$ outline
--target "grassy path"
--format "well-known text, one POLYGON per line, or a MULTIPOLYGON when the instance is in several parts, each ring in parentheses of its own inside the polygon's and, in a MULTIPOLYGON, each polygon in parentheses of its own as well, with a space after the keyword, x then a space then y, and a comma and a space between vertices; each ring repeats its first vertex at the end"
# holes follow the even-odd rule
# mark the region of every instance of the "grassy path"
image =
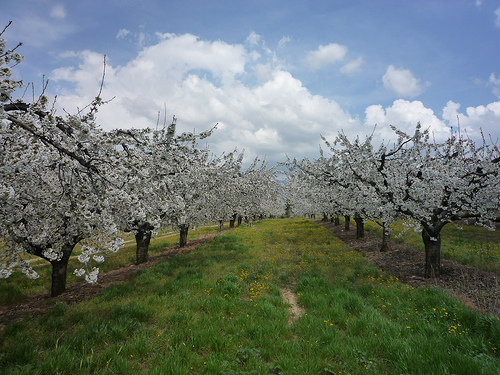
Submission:
POLYGON ((409 287, 382 273, 361 256, 347 247, 327 230, 310 221, 291 219, 266 221, 256 224, 255 228, 238 228, 187 254, 169 259, 146 270, 139 271, 134 279, 107 288, 90 300, 74 305, 57 304, 49 314, 7 326, 0 337, 0 374, 11 374, 267 374, 500 374, 500 324, 498 319, 473 312, 438 290, 409 287), (292 307, 301 308, 291 320, 292 307))
MULTIPOLYGON (((36 279, 29 279, 19 271, 14 272, 9 278, 0 280, 0 305, 7 305, 25 300, 32 297, 50 293, 50 286, 51 270, 50 263, 37 257, 31 259, 32 266, 36 271, 40 277, 36 279)), ((100 274, 102 274, 121 267, 127 267, 135 262, 135 255, 136 247, 133 235, 128 234, 125 238, 125 246, 115 254, 111 254, 103 264, 94 264, 100 267, 100 274)), ((153 256, 179 244, 179 232, 166 232, 158 235, 152 238, 149 249, 149 255, 153 256)), ((82 282, 83 278, 73 274, 74 270, 82 267, 82 264, 76 259, 80 252, 78 247, 73 252, 68 265, 67 282, 67 286, 70 287, 82 282)), ((209 234, 219 233, 219 225, 202 226, 196 230, 190 230, 188 234, 188 246, 193 239, 202 237, 209 234)))

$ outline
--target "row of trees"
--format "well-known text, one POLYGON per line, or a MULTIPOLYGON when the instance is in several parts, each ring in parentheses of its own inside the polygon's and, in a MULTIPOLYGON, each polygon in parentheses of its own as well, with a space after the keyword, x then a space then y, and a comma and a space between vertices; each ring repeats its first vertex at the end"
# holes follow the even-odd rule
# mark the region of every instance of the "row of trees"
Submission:
POLYGON ((390 226, 395 220, 402 219, 411 227, 422 231, 422 238, 425 245, 425 277, 438 277, 440 272, 441 229, 447 224, 460 221, 467 218, 474 218, 477 224, 494 230, 500 208, 500 153, 497 144, 485 142, 479 147, 471 140, 455 131, 446 141, 440 143, 433 140, 429 131, 424 129, 418 124, 413 134, 408 134, 393 128, 398 139, 391 148, 383 144, 378 147, 373 146, 373 134, 363 141, 358 138, 351 141, 341 132, 332 144, 324 139, 328 152, 327 156, 322 152, 319 159, 311 161, 307 159, 290 162, 290 193, 295 211, 303 214, 319 212, 336 217, 342 215, 355 218, 358 234, 362 235, 363 221, 373 220, 384 228, 384 238, 381 251, 387 250, 390 226))
MULTIPOLYGON (((176 134, 176 121, 149 129, 116 129, 107 133, 96 124, 96 114, 102 102, 99 94, 85 110, 59 117, 48 109, 48 99, 43 95, 31 104, 11 98, 22 83, 11 78, 12 67, 22 60, 16 49, 8 49, 0 34, 0 236, 2 243, 0 254, 0 277, 8 277, 17 264, 28 277, 38 277, 25 258, 26 253, 45 259, 52 264, 52 296, 64 293, 68 261, 76 245, 81 243, 82 251, 78 258, 82 265, 75 273, 95 283, 99 271, 98 264, 123 244, 120 232, 133 232, 137 242, 136 263, 147 261, 149 243, 156 230, 163 227, 177 227, 180 232, 180 246, 186 245, 188 229, 207 223, 230 221, 232 226, 238 218, 275 215, 284 213, 284 205, 279 196, 282 185, 277 182, 276 169, 256 160, 244 171, 242 167, 243 154, 235 151, 215 157, 207 148, 199 148, 197 142, 210 136, 216 127, 200 134, 190 133, 176 134)), ((296 160, 288 163, 289 171, 287 185, 288 203, 298 215, 321 213, 335 217, 355 218, 358 235, 362 235, 364 221, 373 220, 384 228, 383 252, 387 249, 391 223, 400 218, 421 231, 426 251, 425 277, 438 277, 440 270, 440 232, 446 224, 474 217, 478 224, 493 228, 500 208, 500 154, 497 144, 484 142, 479 148, 468 138, 454 132, 446 142, 434 142, 429 132, 418 125, 412 135, 394 129, 398 140, 392 145, 373 146, 373 135, 363 140, 350 140, 341 132, 332 144, 324 139, 327 149, 317 160, 296 160)))
POLYGON ((98 263, 103 262, 108 254, 115 252, 124 244, 119 234, 123 231, 134 233, 137 242, 136 263, 147 261, 149 240, 160 227, 173 226, 180 229, 180 245, 185 246, 189 228, 208 223, 245 217, 274 214, 280 207, 274 170, 257 160, 246 170, 242 169, 243 154, 235 151, 219 156, 213 156, 207 148, 198 148, 198 141, 211 135, 215 128, 199 134, 187 133, 176 135, 175 117, 170 125, 157 126, 153 129, 121 129, 105 132, 96 123, 96 113, 102 102, 100 95, 84 110, 73 115, 57 116, 47 109, 47 98, 43 95, 34 103, 28 104, 12 98, 13 93, 23 84, 11 78, 11 69, 22 60, 15 48, 8 50, 0 32, 0 234, 2 244, 0 255, 0 277, 8 277, 17 264, 28 277, 39 277, 25 259, 26 253, 45 259, 52 264, 52 279, 51 296, 57 296, 65 291, 68 262, 76 245, 81 243, 82 249, 78 259, 83 265, 74 272, 91 283, 96 281, 99 272, 98 263))

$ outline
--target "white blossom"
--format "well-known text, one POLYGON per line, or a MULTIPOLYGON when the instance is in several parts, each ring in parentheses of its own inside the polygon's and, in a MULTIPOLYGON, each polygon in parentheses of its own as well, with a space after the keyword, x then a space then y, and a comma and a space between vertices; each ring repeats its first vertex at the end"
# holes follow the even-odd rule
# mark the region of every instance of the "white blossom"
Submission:
POLYGON ((89 283, 93 284, 97 282, 97 280, 99 272, 99 268, 94 267, 92 271, 85 276, 85 280, 89 283))

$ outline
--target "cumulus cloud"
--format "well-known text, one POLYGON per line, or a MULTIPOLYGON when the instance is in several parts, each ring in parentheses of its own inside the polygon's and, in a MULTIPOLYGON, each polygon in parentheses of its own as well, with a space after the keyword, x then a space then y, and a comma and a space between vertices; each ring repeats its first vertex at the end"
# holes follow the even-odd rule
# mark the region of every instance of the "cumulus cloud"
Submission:
POLYGON ((350 62, 346 64, 340 69, 341 73, 346 74, 352 74, 358 72, 363 64, 364 64, 364 61, 362 57, 357 58, 357 59, 350 62))
MULTIPOLYGON (((320 134, 333 138, 342 127, 354 133, 362 125, 339 107, 336 102, 312 93, 289 72, 282 69, 273 61, 274 56, 266 55, 257 61, 251 52, 242 45, 202 40, 191 34, 161 34, 158 42, 140 51, 136 57, 123 66, 114 67, 110 63, 106 67, 106 78, 103 94, 105 100, 115 96, 114 100, 100 108, 97 121, 105 128, 155 127, 158 113, 166 103, 168 116, 177 115, 179 131, 202 131, 219 122, 218 130, 208 139, 211 150, 216 154, 236 148, 245 149, 246 161, 256 156, 265 157, 271 163, 285 160, 286 155, 317 157, 318 146, 321 142, 320 134), (260 76, 256 85, 244 85, 244 79, 251 74, 260 76)), ((55 88, 60 94, 57 103, 69 111, 87 105, 98 92, 102 73, 102 55, 89 51, 67 53, 64 57, 79 61, 78 66, 69 66, 54 70, 49 78, 60 86, 55 88)))
POLYGON ((436 140, 440 141, 445 139, 450 135, 450 130, 446 123, 437 117, 431 109, 425 107, 421 101, 409 101, 402 99, 397 99, 390 107, 384 108, 380 105, 373 105, 366 108, 365 112, 366 116, 365 121, 365 125, 370 126, 377 125, 377 137, 387 140, 394 140, 394 134, 389 126, 392 125, 401 130, 411 134, 415 130, 415 126, 420 123, 424 129, 430 129, 436 140))
POLYGON ((398 95, 405 97, 413 97, 417 96, 422 93, 422 88, 419 79, 415 78, 413 74, 410 70, 404 69, 396 69, 393 65, 389 65, 386 72, 382 78, 383 83, 385 88, 394 91, 398 95))
POLYGON ((448 102, 443 110, 443 119, 456 128, 459 124, 462 132, 464 132, 470 137, 475 140, 481 139, 481 132, 487 137, 491 134, 498 134, 498 129, 500 121, 500 102, 491 103, 485 106, 470 107, 466 108, 465 113, 459 112, 461 105, 452 101, 448 101, 448 102))
MULTIPOLYGON (((103 55, 89 50, 79 51, 80 52, 69 51, 59 56, 62 58, 71 59, 75 59, 79 61, 78 67, 64 67, 53 70, 50 77, 54 82, 67 83, 73 84, 71 88, 67 86, 62 87, 55 87, 64 95, 68 95, 85 100, 89 100, 93 96, 97 95, 102 78, 102 74, 104 66, 104 59, 103 55)), ((107 67, 109 75, 113 76, 113 67, 107 67)), ((82 107, 83 102, 80 102, 78 106, 82 107)))
MULTIPOLYGON (((373 105, 366 108, 364 120, 352 116, 335 101, 313 93, 288 71, 274 61, 275 55, 254 56, 250 45, 228 44, 221 41, 207 41, 190 34, 159 34, 158 42, 145 48, 126 64, 117 67, 108 62, 106 69, 106 78, 102 96, 104 100, 116 97, 111 102, 101 107, 98 114, 98 122, 104 129, 155 127, 159 112, 167 106, 167 117, 177 116, 178 131, 203 131, 218 123, 218 129, 206 141, 214 154, 230 151, 236 147, 240 150, 245 149, 245 160, 249 161, 256 156, 265 157, 271 165, 289 156, 317 158, 322 135, 332 142, 341 129, 350 137, 370 135, 376 123, 376 140, 395 141, 396 137, 388 125, 393 125, 411 134, 419 121, 424 128, 430 128, 437 139, 445 139, 449 133, 449 125, 454 125, 458 114, 463 128, 471 134, 477 134, 480 123, 484 130, 492 129, 500 122, 500 102, 483 107, 467 108, 465 115, 459 112, 459 104, 449 102, 443 111, 442 119, 420 101, 396 100, 389 106, 373 105), (248 76, 256 77, 251 84, 246 84, 248 76)), ((58 105, 71 112, 88 104, 99 93, 104 57, 92 50, 65 53, 61 58, 68 58, 68 66, 54 70, 49 78, 54 84, 50 88, 58 92, 58 105), (70 65, 76 60, 77 66, 70 65)))
POLYGON ((334 43, 332 43, 325 46, 320 45, 317 50, 312 51, 308 52, 306 57, 305 62, 309 68, 313 70, 317 70, 327 66, 343 60, 348 51, 346 46, 334 43))

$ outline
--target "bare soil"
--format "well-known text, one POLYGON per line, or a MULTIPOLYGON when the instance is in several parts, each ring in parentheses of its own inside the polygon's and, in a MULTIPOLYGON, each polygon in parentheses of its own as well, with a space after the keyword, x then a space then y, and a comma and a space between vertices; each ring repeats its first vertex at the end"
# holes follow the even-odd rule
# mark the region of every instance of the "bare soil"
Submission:
POLYGON ((357 239, 355 227, 346 232, 343 225, 337 226, 327 222, 318 222, 331 231, 351 248, 361 253, 379 268, 388 274, 398 278, 402 282, 412 286, 424 286, 440 288, 450 295, 456 298, 470 308, 485 314, 500 316, 500 277, 494 273, 480 270, 454 261, 441 259, 441 274, 439 278, 433 279, 424 279, 425 254, 402 244, 391 242, 389 252, 380 252, 382 240, 376 235, 366 232, 363 238, 357 239))
POLYGON ((297 302, 297 296, 292 290, 288 289, 282 289, 281 291, 283 299, 285 303, 290 304, 288 309, 289 313, 289 319, 287 324, 290 326, 301 316, 306 312, 297 302))

